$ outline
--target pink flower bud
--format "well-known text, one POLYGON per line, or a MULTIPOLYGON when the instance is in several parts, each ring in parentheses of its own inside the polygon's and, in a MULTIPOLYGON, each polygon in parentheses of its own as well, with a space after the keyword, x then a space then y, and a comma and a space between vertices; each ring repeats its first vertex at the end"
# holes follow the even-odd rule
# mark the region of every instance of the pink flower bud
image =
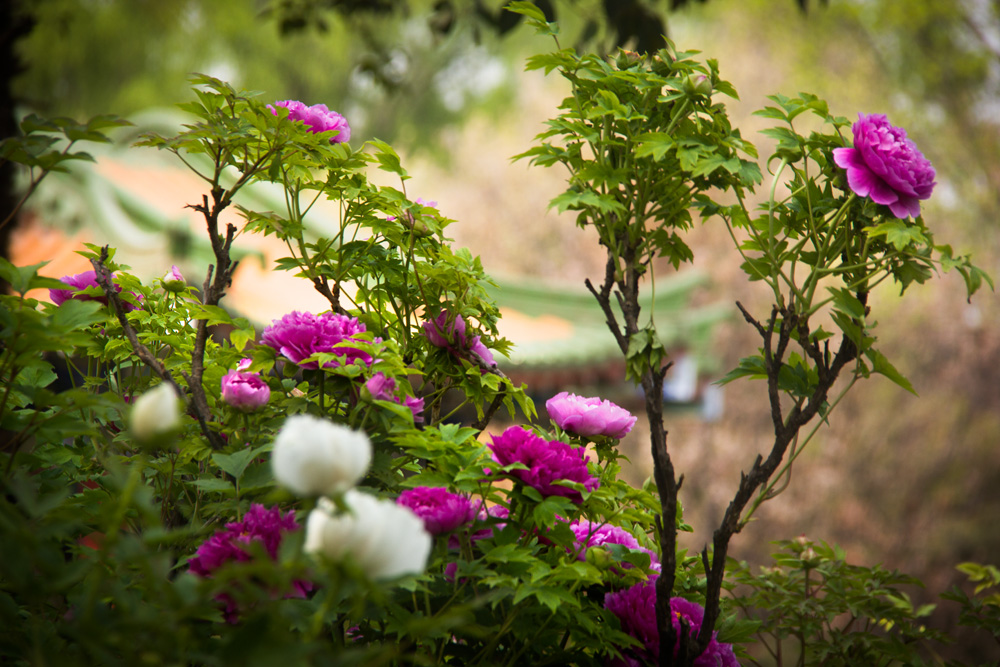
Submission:
POLYGON ((186 281, 176 265, 172 265, 170 271, 169 269, 161 279, 161 284, 166 291, 173 293, 180 293, 184 291, 186 287, 186 281))

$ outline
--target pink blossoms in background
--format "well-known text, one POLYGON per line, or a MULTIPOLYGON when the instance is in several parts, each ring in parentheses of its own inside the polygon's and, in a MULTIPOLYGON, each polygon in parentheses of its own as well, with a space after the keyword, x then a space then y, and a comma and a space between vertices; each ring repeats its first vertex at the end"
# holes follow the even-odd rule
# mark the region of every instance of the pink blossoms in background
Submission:
POLYGON ((659 561, 657 555, 651 550, 641 546, 633 535, 621 527, 610 524, 593 522, 581 519, 569 524, 580 546, 578 558, 584 561, 587 548, 592 547, 599 547, 610 544, 616 544, 624 546, 630 549, 638 550, 649 555, 652 569, 659 571, 659 561))
POLYGON ((920 215, 920 200, 929 199, 935 183, 935 171, 930 163, 907 136, 905 130, 891 125, 885 115, 875 114, 869 115, 859 114, 859 119, 853 125, 854 146, 834 149, 833 154, 836 164, 847 171, 848 185, 853 192, 862 197, 869 197, 878 204, 887 205, 896 218, 916 217, 920 215))
MULTIPOLYGON (((300 529, 291 510, 283 516, 279 508, 274 507, 269 510, 258 504, 253 504, 241 521, 227 523, 224 529, 216 532, 198 548, 196 555, 188 561, 189 568, 194 574, 204 577, 211 577, 213 572, 228 563, 249 561, 252 556, 246 546, 253 542, 260 543, 272 560, 277 560, 278 550, 285 534, 300 529)), ((225 605, 224 614, 227 622, 235 622, 238 617, 238 608, 234 600, 228 594, 220 594, 219 599, 225 605)), ((285 597, 304 598, 314 585, 306 581, 294 581, 292 591, 286 593, 285 597)))
POLYGON ((397 500, 398 504, 408 508, 423 520, 425 529, 432 535, 440 535, 451 532, 462 526, 470 523, 477 517, 477 512, 470 499, 464 496, 452 493, 443 488, 433 487, 416 487, 402 492, 397 500))
MULTIPOLYGON (((606 594, 604 604, 619 620, 624 631, 642 643, 643 649, 634 649, 636 655, 647 663, 657 664, 660 653, 660 643, 656 623, 655 600, 655 576, 649 580, 620 591, 606 594)), ((694 643, 703 621, 704 609, 699 605, 678 596, 670 599, 671 616, 675 633, 679 636, 682 622, 686 626, 690 645, 694 643)), ((695 667, 740 667, 731 645, 716 641, 717 632, 713 632, 711 640, 704 651, 693 663, 695 667)), ((643 663, 628 656, 625 661, 614 663, 618 665, 637 666, 643 663)), ((679 647, 675 646, 674 651, 675 657, 679 647)))
MULTIPOLYGON (((261 337, 261 343, 278 351, 287 358, 304 368, 317 369, 319 364, 315 361, 303 363, 301 362, 314 354, 323 352, 346 356, 346 363, 350 364, 359 359, 366 364, 372 363, 372 356, 359 349, 347 346, 333 347, 353 340, 353 336, 366 330, 364 325, 354 318, 335 313, 324 313, 318 316, 308 312, 293 311, 265 328, 261 337)), ((333 361, 326 363, 326 367, 336 367, 339 363, 333 361)))
MULTIPOLYGON (((55 305, 60 305, 66 301, 71 299, 83 301, 97 301, 108 306, 108 300, 102 291, 101 295, 91 295, 81 293, 91 287, 100 288, 96 280, 96 272, 92 270, 70 276, 64 276, 59 280, 70 288, 68 289, 49 289, 49 296, 55 305)), ((122 304, 126 312, 130 312, 138 307, 123 299, 122 304)), ((119 294, 123 289, 115 283, 115 289, 119 294)), ((141 295, 134 295, 137 301, 141 299, 141 295)))
POLYGON ((373 400, 380 400, 391 401, 408 407, 413 414, 414 423, 421 423, 425 420, 421 414, 424 408, 424 399, 406 395, 400 397, 396 395, 397 386, 396 379, 386 376, 383 372, 377 373, 365 383, 365 390, 373 400))
POLYGON ((460 315, 453 315, 446 311, 441 311, 435 319, 423 322, 424 335, 432 345, 445 349, 457 356, 470 356, 475 360, 479 360, 488 367, 496 365, 493 355, 477 335, 471 338, 466 337, 466 323, 460 315))
MULTIPOLYGON (((287 108, 289 112, 288 116, 290 120, 303 122, 313 134, 329 131, 335 131, 339 133, 330 139, 330 143, 340 143, 349 141, 351 134, 351 129, 346 119, 335 111, 329 110, 326 105, 320 104, 309 106, 299 101, 291 100, 275 102, 275 105, 287 108)), ((277 111, 269 105, 272 112, 277 116, 277 111)))
POLYGON ((598 398, 586 398, 563 391, 546 401, 546 408, 552 420, 563 430, 582 436, 605 436, 620 439, 628 433, 637 420, 630 412, 609 401, 598 398))
POLYGON ((512 470, 509 474, 535 489, 543 496, 564 496, 577 503, 583 502, 580 491, 554 483, 563 480, 579 483, 589 492, 599 487, 599 480, 590 473, 587 466, 589 457, 585 455, 584 450, 559 441, 549 441, 519 426, 512 426, 493 438, 489 446, 497 462, 504 466, 520 462, 529 468, 512 470))

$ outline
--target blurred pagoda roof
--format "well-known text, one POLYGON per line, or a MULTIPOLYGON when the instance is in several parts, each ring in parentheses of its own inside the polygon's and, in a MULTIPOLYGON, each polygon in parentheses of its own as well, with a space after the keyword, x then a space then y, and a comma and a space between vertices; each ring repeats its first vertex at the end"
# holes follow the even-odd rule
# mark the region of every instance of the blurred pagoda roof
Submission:
MULTIPOLYGON (((145 281, 160 277, 175 263, 192 284, 200 284, 213 257, 198 214, 186 206, 201 201, 206 182, 162 153, 151 149, 126 149, 121 144, 94 151, 96 163, 77 166, 68 173, 52 173, 36 194, 31 215, 25 217, 12 237, 11 260, 19 266, 50 260, 41 273, 58 278, 91 269, 88 261, 73 251, 84 249, 85 242, 117 248, 116 259, 145 281)), ((625 363, 595 298, 585 288, 536 279, 492 277, 497 285, 489 290, 501 309, 500 334, 514 343, 509 357, 497 360, 516 382, 520 377, 541 388, 623 381, 625 363)), ((274 236, 237 236, 233 254, 242 259, 223 306, 261 326, 293 310, 325 311, 330 304, 293 273, 273 269, 275 260, 287 255, 287 246, 274 236)), ((655 303, 649 296, 641 303, 643 316, 653 313, 664 346, 675 355, 686 351, 702 362, 711 359, 707 349, 713 325, 725 317, 730 309, 720 304, 692 306, 693 290, 707 282, 705 274, 689 271, 655 279, 655 303)), ((270 184, 256 183, 241 190, 241 204, 262 210, 280 210, 283 205, 282 190, 270 184)), ((339 224, 335 204, 319 200, 309 213, 313 233, 333 235, 339 224)), ((242 219, 233 206, 224 211, 221 221, 241 227, 242 219)), ((47 292, 31 295, 46 300, 47 292)), ((158 118, 143 118, 147 126, 158 118)))

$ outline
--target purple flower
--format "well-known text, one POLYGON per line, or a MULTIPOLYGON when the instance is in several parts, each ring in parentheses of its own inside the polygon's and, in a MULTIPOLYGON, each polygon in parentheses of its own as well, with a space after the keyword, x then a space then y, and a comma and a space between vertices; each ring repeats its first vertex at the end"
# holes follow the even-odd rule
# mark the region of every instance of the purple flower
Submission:
MULTIPOLYGON (((249 561, 252 556, 245 546, 253 542, 261 544, 272 560, 277 560, 278 549, 286 533, 295 531, 301 528, 294 518, 294 510, 283 515, 278 507, 266 509, 260 504, 253 504, 241 521, 227 523, 224 529, 217 532, 199 546, 195 556, 188 561, 189 568, 195 574, 202 577, 211 577, 213 572, 227 563, 249 561)), ((218 597, 225 606, 224 615, 228 623, 235 623, 238 617, 238 608, 231 596, 224 593, 218 597)), ((293 590, 285 594, 285 597, 304 598, 313 587, 312 583, 300 580, 293 582, 293 590)))
MULTIPOLYGON (((620 591, 606 594, 604 604, 619 620, 624 631, 642 643, 643 649, 635 649, 635 653, 643 660, 653 662, 659 660, 660 650, 659 636, 656 625, 655 598, 655 576, 649 580, 620 591)), ((673 597, 670 601, 671 613, 675 634, 680 633, 682 621, 686 628, 692 644, 700 629, 704 614, 703 608, 699 605, 679 597, 673 597)), ((705 651, 694 660, 695 667, 739 667, 731 645, 718 642, 715 631, 705 651)), ((632 664, 632 658, 627 656, 624 664, 632 664)), ((673 655, 677 655, 678 647, 675 646, 673 655)))
MULTIPOLYGON (((354 340, 353 336, 366 330, 364 325, 359 323, 357 319, 334 313, 324 313, 320 315, 314 315, 308 312, 293 311, 265 328, 260 339, 262 343, 280 352, 287 358, 304 368, 317 369, 319 364, 315 361, 300 363, 315 353, 323 352, 346 356, 346 363, 350 364, 359 359, 370 365, 374 359, 367 352, 347 346, 338 346, 342 343, 354 340)), ((324 367, 335 367, 340 364, 335 360, 327 363, 324 367)))
POLYGON ((378 400, 395 401, 394 393, 396 389, 396 383, 395 379, 388 377, 383 372, 378 372, 370 379, 365 384, 365 388, 371 396, 372 400, 378 400))
POLYGON ((221 381, 221 392, 223 400, 231 406, 243 412, 252 412, 266 405, 270 398, 270 388, 257 372, 245 372, 231 368, 221 381))
POLYGON ((410 408, 415 423, 421 423, 425 420, 421 414, 424 407, 424 399, 410 396, 396 397, 397 384, 395 379, 389 377, 380 371, 365 383, 365 389, 372 400, 379 400, 392 401, 410 408))
POLYGON ((403 491, 397 499, 397 503, 410 509, 423 520, 426 531, 435 536, 451 532, 464 525, 471 523, 476 516, 476 511, 470 499, 464 496, 452 493, 443 488, 433 487, 417 487, 403 491))
POLYGON ((480 336, 477 335, 469 341, 469 351, 484 364, 489 367, 495 366, 495 361, 491 352, 481 341, 480 336))
MULTIPOLYGON (((49 297, 56 306, 60 305, 66 301, 72 299, 83 301, 97 301, 108 306, 108 300, 102 291, 100 295, 82 294, 83 290, 92 287, 100 288, 96 280, 96 272, 91 270, 70 276, 64 276, 59 280, 70 287, 70 289, 49 289, 49 297)), ((122 304, 126 312, 134 311, 137 307, 123 299, 122 304)), ((119 294, 122 290, 120 285, 115 284, 115 289, 119 294)), ((141 295, 133 295, 137 301, 141 301, 141 295)))
POLYGON ((586 398, 563 391, 546 401, 546 408, 552 420, 563 430, 583 436, 607 436, 620 439, 628 433, 637 420, 630 412, 609 401, 598 398, 586 398))
POLYGON ((491 352, 482 342, 479 335, 470 338, 466 338, 466 323, 460 315, 452 315, 446 311, 441 311, 435 319, 423 322, 424 335, 432 345, 445 349, 457 356, 471 357, 475 361, 480 361, 488 367, 495 366, 495 361, 491 352))
POLYGON ((581 519, 569 525, 581 547, 578 559, 584 560, 586 549, 590 547, 598 547, 608 544, 617 544, 632 549, 642 551, 650 556, 651 565, 658 565, 658 557, 653 551, 641 546, 632 534, 620 527, 611 524, 591 522, 585 519, 581 519))
POLYGON ((456 351, 464 345, 466 328, 465 320, 459 315, 452 316, 446 311, 441 311, 437 317, 422 324, 424 334, 432 345, 452 351, 456 351))
POLYGON ((553 484, 558 481, 565 480, 582 484, 587 491, 592 491, 599 486, 599 480, 591 475, 587 467, 588 456, 584 455, 584 450, 559 441, 548 441, 520 426, 511 426, 499 436, 494 436, 489 446, 497 462, 504 466, 520 462, 529 468, 512 470, 509 474, 537 490, 544 496, 562 495, 577 503, 582 502, 581 493, 569 487, 553 484))
MULTIPOLYGON (((308 106, 301 102, 293 100, 278 101, 274 104, 289 109, 288 118, 293 121, 301 121, 314 133, 319 133, 329 131, 339 132, 330 139, 330 143, 340 143, 349 141, 351 133, 350 127, 346 119, 338 113, 329 109, 323 104, 308 106)), ((268 105, 272 112, 277 116, 277 111, 272 107, 268 105)))
POLYGON ((878 204, 887 205, 896 218, 916 217, 920 215, 920 200, 928 199, 935 184, 935 171, 929 162, 907 136, 905 130, 892 126, 884 115, 876 114, 869 115, 859 114, 859 120, 853 124, 854 146, 834 149, 833 154, 835 163, 846 170, 850 189, 859 196, 869 197, 878 204))

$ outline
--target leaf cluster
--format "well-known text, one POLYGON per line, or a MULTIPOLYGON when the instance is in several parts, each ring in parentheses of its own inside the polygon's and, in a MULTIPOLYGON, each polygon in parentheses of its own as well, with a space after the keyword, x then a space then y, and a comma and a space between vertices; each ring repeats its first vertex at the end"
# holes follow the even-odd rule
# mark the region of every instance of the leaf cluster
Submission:
POLYGON ((775 542, 780 550, 773 554, 774 564, 754 573, 747 564, 730 561, 730 583, 734 588, 734 599, 748 617, 758 624, 755 634, 759 640, 757 644, 777 664, 870 665, 925 664, 928 642, 944 640, 943 635, 924 625, 935 605, 914 606, 904 588, 921 585, 913 577, 877 566, 867 567, 847 564, 843 550, 825 543, 800 538, 775 542))

